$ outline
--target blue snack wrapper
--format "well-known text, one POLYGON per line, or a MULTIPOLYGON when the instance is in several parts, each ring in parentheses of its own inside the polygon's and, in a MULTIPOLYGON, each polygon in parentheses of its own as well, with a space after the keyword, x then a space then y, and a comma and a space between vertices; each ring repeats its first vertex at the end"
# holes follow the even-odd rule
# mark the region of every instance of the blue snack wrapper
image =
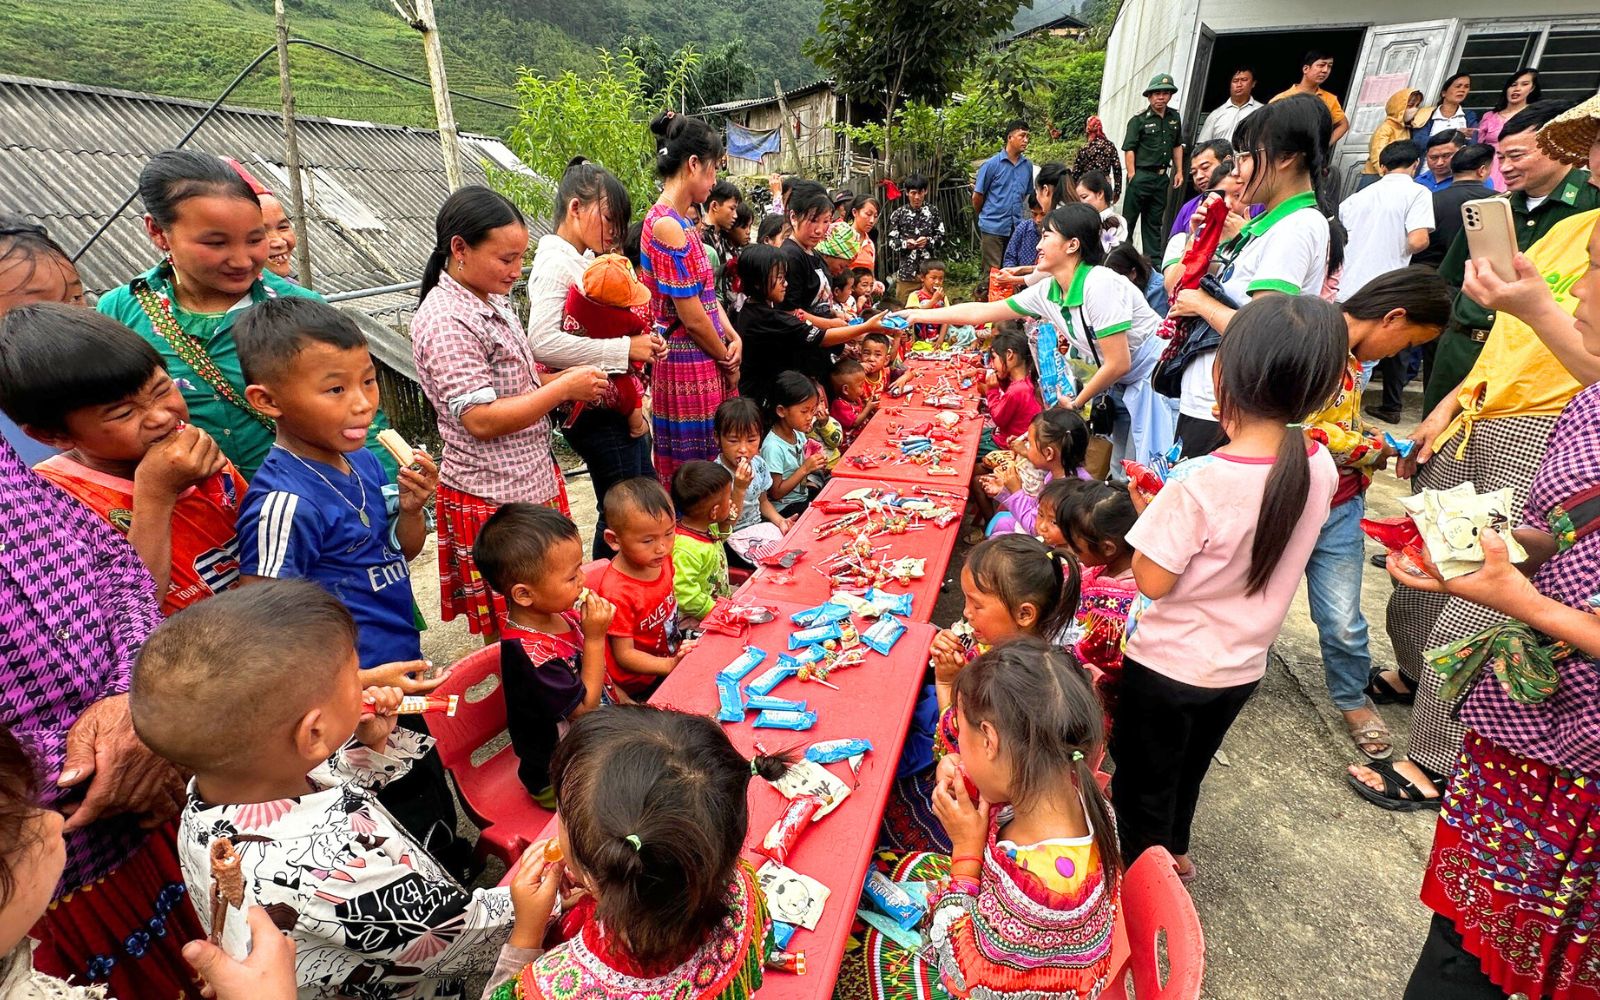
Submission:
POLYGON ((891 314, 884 317, 881 321, 882 326, 890 329, 901 330, 908 329, 910 325, 909 320, 905 317, 891 314))
POLYGON ((819 662, 826 658, 826 651, 819 645, 812 645, 794 653, 782 653, 778 655, 777 664, 784 667, 790 667, 797 671, 802 666, 813 663, 819 662))
POLYGON ((830 640, 840 640, 843 636, 843 631, 837 622, 801 630, 790 634, 788 642, 790 650, 795 650, 807 646, 814 646, 830 640))
POLYGON ((718 675, 716 681, 720 705, 717 717, 719 721, 727 723, 744 721, 745 707, 737 679, 718 675))
POLYGON ((889 594, 878 588, 868 588, 863 598, 878 608, 881 614, 892 614, 904 616, 909 616, 912 612, 912 596, 909 592, 901 594, 889 594))
POLYGON ((903 889, 882 872, 874 870, 870 874, 863 888, 863 895, 876 909, 892 918, 900 928, 909 930, 919 922, 925 912, 925 905, 921 906, 903 889))
POLYGON ((850 617, 851 611, 848 607, 830 600, 813 608, 805 609, 791 615, 791 623, 803 626, 820 626, 842 621, 850 617))
POLYGON ((745 707, 750 710, 762 711, 769 710, 804 712, 807 708, 807 702, 781 698, 770 695, 753 694, 749 696, 745 703, 745 707))
POLYGON ((747 693, 751 695, 768 695, 784 680, 799 672, 799 664, 792 665, 780 663, 764 672, 749 682, 746 688, 747 693))
POLYGON ((744 652, 719 671, 717 677, 722 678, 727 678, 738 681, 743 679, 765 660, 768 654, 763 650, 750 646, 745 648, 744 652))
POLYGON ((798 712, 765 710, 759 713, 752 725, 757 728, 765 728, 784 729, 798 731, 810 729, 817 721, 817 714, 813 711, 798 712))
MULTIPOLYGON (((856 738, 824 741, 812 744, 805 752, 805 759, 812 762, 822 764, 837 762, 870 751, 872 746, 869 740, 856 738)), ((752 701, 751 707, 755 707, 752 701)))
POLYGON ((775 950, 782 951, 787 950, 788 945, 796 930, 796 926, 779 921, 772 921, 772 932, 775 950))
POLYGON ((906 630, 905 625, 892 615, 886 614, 860 635, 862 642, 880 654, 887 655, 906 630))
POLYGON ((1397 455, 1402 458, 1408 458, 1417 443, 1410 439, 1398 439, 1388 432, 1384 432, 1383 437, 1384 442, 1394 449, 1397 455))

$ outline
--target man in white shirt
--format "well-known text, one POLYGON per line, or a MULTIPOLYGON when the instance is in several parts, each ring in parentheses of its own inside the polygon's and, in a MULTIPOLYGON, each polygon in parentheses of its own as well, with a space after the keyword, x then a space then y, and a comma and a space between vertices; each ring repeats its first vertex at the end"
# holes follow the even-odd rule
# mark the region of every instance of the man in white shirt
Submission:
POLYGON ((1196 141, 1197 146, 1217 138, 1230 140, 1237 125, 1264 105, 1253 97, 1256 76, 1251 68, 1241 66, 1234 71, 1230 79, 1229 99, 1208 115, 1196 141))

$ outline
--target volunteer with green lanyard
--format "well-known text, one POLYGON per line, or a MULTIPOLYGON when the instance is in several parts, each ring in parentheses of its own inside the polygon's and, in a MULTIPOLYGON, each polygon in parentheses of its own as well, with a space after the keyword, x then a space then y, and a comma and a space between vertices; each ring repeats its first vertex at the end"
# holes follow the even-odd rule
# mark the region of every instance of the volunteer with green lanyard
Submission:
POLYGON ((1138 227, 1144 253, 1158 267, 1164 247, 1163 230, 1165 212, 1171 190, 1181 187, 1184 180, 1184 150, 1180 115, 1169 104, 1177 89, 1171 75, 1163 73, 1153 77, 1143 95, 1149 102, 1147 108, 1129 119, 1123 144, 1127 181, 1123 212, 1130 236, 1138 227))
MULTIPOLYGON (((193 150, 169 150, 156 154, 139 174, 139 193, 146 210, 146 230, 165 260, 128 284, 111 290, 100 298, 96 309, 134 329, 159 352, 188 405, 191 421, 210 434, 241 474, 251 479, 274 443, 273 423, 244 399, 245 382, 232 335, 233 323, 253 304, 279 296, 321 296, 263 269, 269 250, 260 203, 246 181, 218 157, 193 150)), ((392 456, 374 443, 376 434, 390 424, 380 409, 369 431, 368 445, 393 481, 398 470, 392 456)))
POLYGON ((1007 299, 994 302, 970 302, 942 308, 912 310, 899 314, 920 323, 986 324, 1014 320, 1018 315, 1042 320, 1060 332, 1060 342, 1043 340, 1037 345, 1041 360, 1053 360, 1046 352, 1054 352, 1059 365, 1068 350, 1098 368, 1074 397, 1059 404, 1078 411, 1103 393, 1117 397, 1129 414, 1129 425, 1117 427, 1117 439, 1125 444, 1126 457, 1147 464, 1170 449, 1173 439, 1173 419, 1169 403, 1152 389, 1149 378, 1166 344, 1155 334, 1160 321, 1133 283, 1099 264, 1103 258, 1099 212, 1084 203, 1072 203, 1055 208, 1041 224, 1038 268, 1050 276, 1007 299))
MULTIPOLYGON (((1224 336, 1233 314, 1253 297, 1265 294, 1319 294, 1326 276, 1330 247, 1329 210, 1315 180, 1323 177, 1332 122, 1326 107, 1314 97, 1301 95, 1270 104, 1243 121, 1235 132, 1234 174, 1243 183, 1242 203, 1266 205, 1266 213, 1248 222, 1218 249, 1213 266, 1220 267, 1215 276, 1232 304, 1224 303, 1200 289, 1182 289, 1174 300, 1168 315, 1199 317, 1224 336)), ((1177 436, 1183 440, 1185 458, 1208 454, 1226 441, 1216 416, 1213 372, 1217 351, 1199 353, 1183 370, 1177 436)))

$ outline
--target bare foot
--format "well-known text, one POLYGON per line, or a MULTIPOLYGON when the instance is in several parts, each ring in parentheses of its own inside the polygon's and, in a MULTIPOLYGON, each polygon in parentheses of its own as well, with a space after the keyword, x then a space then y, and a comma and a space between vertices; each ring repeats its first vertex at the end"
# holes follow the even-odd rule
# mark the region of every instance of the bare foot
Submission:
POLYGON ((1196 873, 1196 868, 1193 862, 1186 853, 1174 856, 1174 868, 1180 879, 1187 880, 1194 877, 1196 873))
MULTIPOLYGON (((1402 777, 1410 781, 1426 799, 1435 799, 1441 794, 1429 776, 1414 763, 1406 759, 1390 762, 1390 766, 1402 777)), ((1370 767, 1362 765, 1350 765, 1347 772, 1358 781, 1375 791, 1382 792, 1384 788, 1383 778, 1370 767)))

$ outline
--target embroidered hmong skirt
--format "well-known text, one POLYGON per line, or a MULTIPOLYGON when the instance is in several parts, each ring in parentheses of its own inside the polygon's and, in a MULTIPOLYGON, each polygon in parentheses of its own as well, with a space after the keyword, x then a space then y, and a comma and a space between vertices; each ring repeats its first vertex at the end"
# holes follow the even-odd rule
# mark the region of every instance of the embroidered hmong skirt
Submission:
MULTIPOLYGON (((473 547, 480 530, 499 505, 440 483, 436 497, 437 541, 441 595, 441 620, 447 622, 459 617, 466 617, 471 634, 495 634, 506 611, 503 598, 491 590, 478 571, 473 556, 473 547)), ((544 505, 570 515, 563 475, 557 469, 558 495, 544 505)))
MULTIPOLYGON (((878 930, 869 927, 860 939, 858 948, 854 939, 844 955, 834 993, 835 1000, 946 1000, 951 996, 942 986, 937 968, 878 930)), ((893 862, 886 873, 896 881, 916 881, 937 882, 949 876, 950 858, 944 854, 913 853, 898 859, 884 859, 893 862)))
POLYGON ((692 460, 714 460, 718 453, 713 427, 714 414, 721 402, 736 393, 728 386, 715 362, 680 327, 669 339, 666 357, 654 365, 651 386, 653 411, 654 461, 658 478, 669 490, 672 477, 680 465, 692 460))
MULTIPOLYGON (((1438 695, 1443 676, 1425 666, 1423 652, 1459 640, 1506 620, 1504 616, 1473 603, 1396 585, 1387 606, 1386 625, 1400 670, 1416 692, 1408 743, 1408 757, 1437 774, 1449 774, 1457 759, 1466 730, 1438 695)), ((1557 416, 1491 418, 1473 423, 1465 452, 1458 460, 1462 434, 1452 437, 1417 474, 1413 490, 1446 489, 1470 480, 1479 494, 1506 487, 1514 490, 1512 509, 1519 517, 1557 416)))
POLYGON ((29 934, 41 943, 33 955, 37 970, 62 978, 72 977, 75 984, 103 983, 117 1000, 200 1000, 200 988, 180 954, 184 943, 206 937, 187 893, 175 848, 177 820, 151 832, 140 847, 104 877, 63 894, 50 906, 29 934))
POLYGON ((1562 1000, 1600 999, 1600 941, 1594 937, 1600 921, 1600 773, 1586 773, 1550 766, 1515 753, 1469 731, 1457 767, 1448 784, 1421 895, 1424 905, 1453 922, 1467 951, 1477 957, 1484 972, 1505 993, 1562 1000))

